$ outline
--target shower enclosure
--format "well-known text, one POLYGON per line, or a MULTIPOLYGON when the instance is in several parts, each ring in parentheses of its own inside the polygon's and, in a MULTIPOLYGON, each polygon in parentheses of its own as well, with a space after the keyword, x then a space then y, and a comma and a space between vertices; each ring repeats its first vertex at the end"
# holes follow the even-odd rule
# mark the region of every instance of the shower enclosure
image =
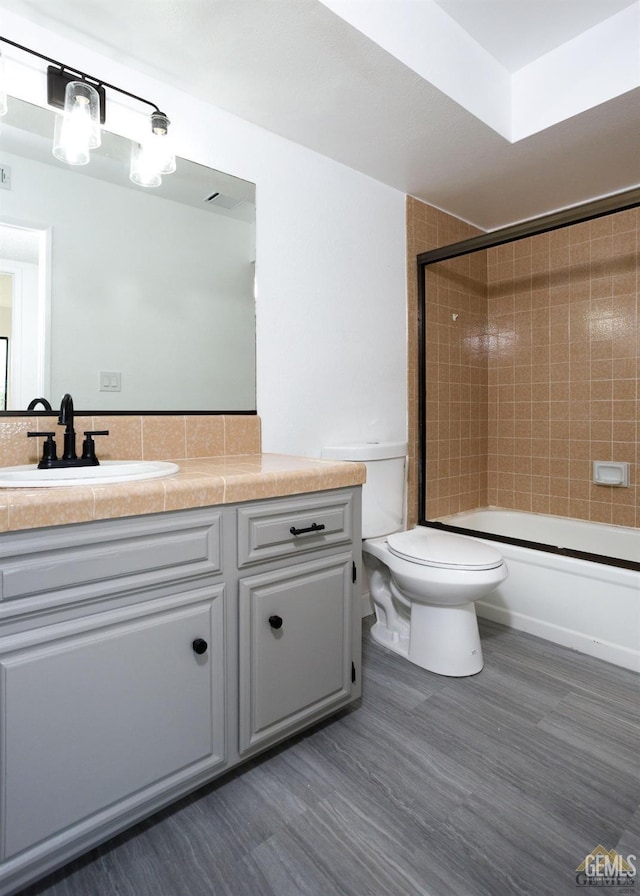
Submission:
MULTIPOLYGON (((638 244, 640 229, 640 189, 490 233, 475 235, 417 255, 417 418, 414 422, 416 465, 418 471, 416 521, 437 526, 453 514, 489 506, 627 527, 640 526, 638 499, 638 244), (593 484, 593 461, 629 463, 632 477, 628 487, 593 484)), ((543 550, 566 549, 543 540, 535 543, 543 550)))

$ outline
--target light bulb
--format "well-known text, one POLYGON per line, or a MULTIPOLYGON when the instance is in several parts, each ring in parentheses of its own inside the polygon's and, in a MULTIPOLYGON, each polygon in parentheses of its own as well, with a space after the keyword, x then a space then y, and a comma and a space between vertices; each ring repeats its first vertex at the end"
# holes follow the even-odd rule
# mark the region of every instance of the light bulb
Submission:
POLYGON ((55 157, 69 164, 82 166, 90 161, 90 149, 95 148, 101 144, 101 134, 99 120, 99 97, 96 89, 84 81, 70 81, 65 88, 65 103, 63 115, 56 115, 53 151, 55 157))
POLYGON ((155 161, 152 156, 145 152, 145 147, 135 142, 132 146, 130 173, 130 180, 135 184, 146 187, 154 187, 159 186, 162 182, 162 178, 155 164, 155 161))

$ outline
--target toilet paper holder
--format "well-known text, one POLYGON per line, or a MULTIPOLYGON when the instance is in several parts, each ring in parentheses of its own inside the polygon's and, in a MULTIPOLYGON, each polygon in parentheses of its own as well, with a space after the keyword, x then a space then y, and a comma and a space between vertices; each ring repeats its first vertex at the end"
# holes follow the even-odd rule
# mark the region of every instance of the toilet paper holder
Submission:
POLYGON ((594 461, 592 465, 593 467, 593 484, 600 485, 618 487, 629 487, 630 464, 626 462, 600 461, 594 461))

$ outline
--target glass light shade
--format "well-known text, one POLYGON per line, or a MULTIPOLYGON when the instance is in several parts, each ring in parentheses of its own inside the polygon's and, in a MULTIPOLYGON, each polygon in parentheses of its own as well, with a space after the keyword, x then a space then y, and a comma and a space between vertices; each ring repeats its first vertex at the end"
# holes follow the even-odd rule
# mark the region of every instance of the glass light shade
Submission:
POLYGON ((165 134, 160 134, 153 132, 145 140, 143 144, 143 149, 149 158, 149 165, 154 167, 161 174, 168 174, 176 171, 176 161, 169 137, 165 134))
POLYGON ((132 146, 130 172, 130 180, 135 184, 146 187, 154 187, 159 186, 162 182, 162 177, 155 164, 155 161, 152 156, 145 152, 145 147, 135 142, 132 146))
POLYGON ((162 174, 173 173, 176 169, 176 159, 171 140, 167 133, 170 123, 168 118, 164 113, 157 111, 151 115, 151 134, 145 142, 145 151, 151 153, 158 171, 162 174))
POLYGON ((88 163, 90 158, 90 149, 98 147, 101 142, 99 97, 94 87, 84 81, 70 81, 65 88, 65 103, 63 115, 56 115, 53 151, 53 156, 71 165, 83 165, 88 163))

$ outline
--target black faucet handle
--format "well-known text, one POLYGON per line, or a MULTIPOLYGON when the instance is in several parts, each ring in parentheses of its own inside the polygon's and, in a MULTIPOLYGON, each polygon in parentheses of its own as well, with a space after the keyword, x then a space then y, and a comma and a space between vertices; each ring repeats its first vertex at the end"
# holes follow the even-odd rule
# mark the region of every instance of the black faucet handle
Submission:
POLYGON ((96 436, 104 436, 109 435, 109 430, 99 430, 91 431, 84 431, 85 438, 83 442, 82 459, 92 464, 98 465, 99 463, 95 453, 95 443, 93 437, 96 436))
POLYGON ((45 431, 34 431, 26 433, 28 437, 42 437, 46 439, 43 446, 43 453, 41 463, 45 463, 49 461, 53 461, 57 460, 56 444, 54 440, 55 432, 45 431))

